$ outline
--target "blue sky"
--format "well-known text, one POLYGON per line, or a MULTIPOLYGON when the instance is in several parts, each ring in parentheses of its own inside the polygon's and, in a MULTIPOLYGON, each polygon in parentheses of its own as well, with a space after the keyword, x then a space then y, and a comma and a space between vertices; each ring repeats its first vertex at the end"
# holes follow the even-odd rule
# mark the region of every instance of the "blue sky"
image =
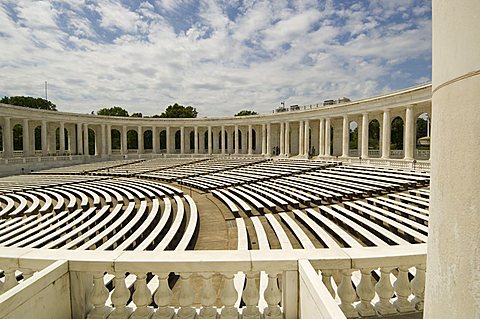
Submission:
POLYGON ((0 0, 0 96, 27 95, 44 97, 44 82, 48 80, 48 97, 62 111, 85 113, 115 105, 126 108, 130 113, 141 112, 145 115, 160 114, 168 104, 178 103, 196 107, 200 117, 229 116, 243 109, 251 109, 261 113, 270 113, 284 101, 289 104, 312 104, 343 96, 358 99, 431 81, 431 1, 416 0, 312 1, 197 0, 117 1, 70 0, 56 1, 0 0))

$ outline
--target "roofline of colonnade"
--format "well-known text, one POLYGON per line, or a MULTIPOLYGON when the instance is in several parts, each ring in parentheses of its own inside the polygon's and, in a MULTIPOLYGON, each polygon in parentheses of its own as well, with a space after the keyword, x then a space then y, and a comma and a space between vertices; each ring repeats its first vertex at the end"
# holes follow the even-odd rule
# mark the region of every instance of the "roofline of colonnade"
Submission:
POLYGON ((426 83, 420 85, 376 96, 350 102, 338 104, 330 106, 322 106, 301 110, 278 113, 236 117, 193 118, 185 119, 159 118, 141 118, 106 116, 55 111, 40 110, 5 104, 0 104, 0 116, 17 118, 27 118, 30 120, 36 120, 80 122, 91 124, 132 125, 160 125, 171 126, 186 125, 190 126, 203 125, 241 125, 246 123, 254 125, 269 122, 273 123, 283 121, 309 119, 322 117, 327 118, 340 117, 344 115, 360 115, 363 113, 368 113, 381 112, 385 110, 392 110, 410 105, 417 105, 427 103, 431 103, 431 83, 426 83), (292 114, 296 116, 292 120, 292 114), (109 123, 106 123, 107 118, 109 123))

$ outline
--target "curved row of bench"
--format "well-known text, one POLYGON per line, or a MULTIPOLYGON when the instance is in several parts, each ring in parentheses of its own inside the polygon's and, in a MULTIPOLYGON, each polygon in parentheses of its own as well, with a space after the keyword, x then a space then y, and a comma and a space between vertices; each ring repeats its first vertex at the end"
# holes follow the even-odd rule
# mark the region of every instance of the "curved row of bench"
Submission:
MULTIPOLYGON (((115 178, 101 179, 93 177, 80 181, 36 188, 32 186, 22 191, 0 194, 0 246, 75 249, 120 250, 179 250, 192 249, 198 235, 199 221, 197 206, 191 197, 175 187, 141 179, 115 178)), ((36 175, 35 178, 46 178, 47 176, 36 175)))

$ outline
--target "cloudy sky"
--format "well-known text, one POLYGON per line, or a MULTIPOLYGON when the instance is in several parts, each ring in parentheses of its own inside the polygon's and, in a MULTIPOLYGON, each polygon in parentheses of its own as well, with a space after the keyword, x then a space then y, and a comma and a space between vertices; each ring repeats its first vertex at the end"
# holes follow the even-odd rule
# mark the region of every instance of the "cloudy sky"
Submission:
POLYGON ((58 1, 0 0, 0 96, 24 95, 44 97, 44 83, 48 80, 48 98, 62 111, 89 113, 102 107, 118 105, 131 112, 141 112, 145 115, 160 114, 168 104, 177 103, 196 107, 200 117, 233 115, 243 108, 269 114, 285 100, 287 105, 319 103, 326 99, 344 96, 357 99, 419 84, 431 80, 431 0, 414 0, 313 1, 198 0, 72 0, 58 1))

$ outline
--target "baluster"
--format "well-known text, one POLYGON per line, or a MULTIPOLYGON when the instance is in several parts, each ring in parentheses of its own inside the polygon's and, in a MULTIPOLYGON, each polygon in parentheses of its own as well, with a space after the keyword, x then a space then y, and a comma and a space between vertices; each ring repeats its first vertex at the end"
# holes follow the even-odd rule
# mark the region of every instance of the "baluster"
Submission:
POLYGON ((200 312, 199 319, 215 319, 217 316, 217 310, 214 306, 216 299, 216 292, 214 288, 213 289, 212 276, 214 274, 208 273, 204 273, 200 275, 202 275, 204 284, 203 285, 201 301, 202 307, 203 307, 200 312))
POLYGON ((103 319, 107 318, 110 313, 112 309, 105 304, 107 299, 109 295, 109 291, 104 284, 104 272, 94 272, 93 275, 93 288, 91 296, 91 301, 94 307, 88 314, 87 319, 103 319))
POLYGON ((16 279, 15 273, 15 269, 7 268, 5 269, 4 270, 4 281, 2 286, 0 286, 0 294, 5 292, 17 285, 18 283, 16 279))
POLYGON ((238 294, 234 285, 234 273, 224 273, 224 285, 221 300, 224 306, 221 312, 221 319, 238 319, 239 316, 238 309, 234 307, 236 300, 237 302, 238 294))
POLYGON ((194 300, 195 295, 190 282, 191 273, 180 273, 181 286, 180 291, 178 297, 180 308, 177 314, 177 318, 193 319, 196 315, 196 310, 192 307, 194 300))
POLYGON ((23 268, 22 271, 23 276, 24 280, 28 279, 29 278, 33 276, 31 275, 33 275, 35 271, 33 269, 27 268, 23 268))
POLYGON ((416 268, 416 273, 414 278, 411 283, 412 292, 415 297, 411 301, 417 310, 422 311, 423 309, 424 303, 425 281, 425 272, 426 268, 425 265, 417 265, 416 268))
POLYGON ((135 290, 133 294, 133 301, 136 305, 136 309, 134 310, 133 315, 129 318, 133 319, 142 318, 150 318, 154 311, 152 307, 149 307, 152 301, 151 291, 148 288, 146 280, 146 273, 138 273, 134 286, 135 290))
POLYGON ((393 268, 381 268, 380 271, 381 272, 380 279, 375 286, 375 290, 380 300, 375 304, 375 308, 378 313, 382 315, 396 313, 396 310, 390 302, 391 297, 393 296, 394 290, 391 284, 390 277, 390 273, 393 268))
POLYGON ((109 319, 125 319, 129 318, 133 310, 132 308, 126 306, 130 296, 130 291, 127 289, 125 281, 125 273, 115 273, 114 284, 115 288, 111 296, 111 300, 115 308, 109 317, 109 319))
POLYGON ((258 308, 259 294, 259 290, 256 284, 255 277, 255 273, 249 271, 246 275, 247 281, 245 289, 244 289, 242 297, 244 301, 246 306, 243 312, 243 319, 256 319, 260 318, 260 313, 258 308))
POLYGON ((356 289, 357 294, 360 298, 361 302, 355 307, 361 316, 371 316, 375 315, 375 311, 370 301, 375 297, 375 292, 374 287, 371 280, 371 271, 368 269, 361 269, 361 279, 359 284, 356 289))
POLYGON ((355 317, 359 315, 352 304, 356 298, 356 293, 352 285, 351 281, 351 277, 352 269, 345 269, 341 271, 342 277, 341 283, 338 287, 337 292, 341 302, 339 306, 343 312, 347 317, 355 317))
POLYGON ((264 313, 265 319, 282 319, 283 317, 282 312, 279 306, 281 299, 281 292, 278 286, 277 277, 278 273, 274 272, 268 272, 268 284, 264 294, 268 307, 264 308, 264 313))
POLYGON ((399 272, 397 278, 394 284, 395 292, 397 296, 397 300, 395 300, 394 304, 396 308, 399 312, 410 312, 415 310, 415 308, 408 299, 411 293, 410 283, 408 277, 408 267, 401 266, 398 268, 399 272))
POLYGON ((335 298, 335 290, 333 289, 332 282, 332 277, 333 271, 331 270, 322 270, 322 281, 325 286, 331 295, 334 300, 335 298))
POLYGON ((174 315, 174 310, 169 306, 171 302, 172 296, 173 294, 168 284, 168 279, 169 273, 159 273, 158 276, 159 282, 159 286, 155 294, 154 298, 156 305, 157 303, 158 308, 156 312, 152 318, 159 319, 172 319, 174 315))

